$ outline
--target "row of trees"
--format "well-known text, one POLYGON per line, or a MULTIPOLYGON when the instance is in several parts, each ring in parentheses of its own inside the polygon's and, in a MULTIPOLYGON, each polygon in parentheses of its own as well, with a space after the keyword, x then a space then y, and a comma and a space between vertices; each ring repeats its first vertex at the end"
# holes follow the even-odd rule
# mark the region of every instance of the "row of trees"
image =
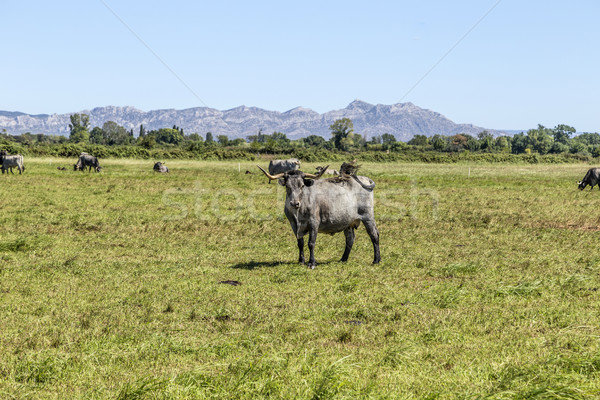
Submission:
POLYGON ((510 136, 495 137, 486 131, 480 132, 476 137, 466 134, 459 134, 452 136, 435 135, 429 138, 423 135, 417 135, 406 144, 437 151, 450 152, 458 152, 468 150, 474 152, 480 151, 485 152, 503 152, 517 154, 558 154, 565 153, 591 155, 595 157, 600 156, 600 133, 585 133, 575 136, 575 128, 562 124, 552 128, 547 128, 541 125, 536 128, 510 136))
POLYGON ((140 146, 147 149, 174 147, 196 152, 216 147, 246 149, 253 152, 280 153, 289 153, 299 149, 310 148, 356 152, 364 150, 394 152, 416 150, 444 152, 461 152, 465 151, 495 153, 532 154, 567 153, 589 155, 596 157, 600 155, 600 133, 585 133, 575 136, 576 129, 567 125, 559 125, 553 128, 547 128, 541 125, 536 128, 511 136, 495 137, 485 130, 474 136, 465 133, 449 136, 436 134, 430 137, 423 135, 416 135, 407 143, 399 141, 391 134, 385 134, 368 139, 354 131, 353 122, 347 118, 336 120, 330 127, 331 136, 330 140, 318 135, 313 135, 293 141, 281 132, 265 134, 261 131, 246 138, 229 139, 226 135, 213 135, 210 131, 203 136, 197 133, 186 135, 183 129, 176 126, 147 131, 142 124, 136 137, 132 128, 129 130, 112 121, 105 122, 102 127, 90 127, 89 116, 85 114, 74 114, 70 116, 69 137, 25 134, 14 136, 3 134, 4 140, 11 140, 27 145, 35 144, 72 143, 105 145, 109 146, 120 145, 140 146))

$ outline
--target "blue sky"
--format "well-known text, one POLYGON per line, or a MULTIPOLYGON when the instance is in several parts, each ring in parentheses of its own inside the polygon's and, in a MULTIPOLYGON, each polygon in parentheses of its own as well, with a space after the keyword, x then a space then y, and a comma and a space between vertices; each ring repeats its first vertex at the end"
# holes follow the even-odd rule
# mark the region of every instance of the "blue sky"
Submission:
POLYGON ((454 121, 498 129, 529 129, 540 123, 551 127, 564 122, 582 131, 600 131, 600 28, 598 24, 600 4, 597 0, 549 1, 484 0, 476 1, 312 1, 292 2, 270 1, 224 1, 218 2, 111 0, 65 1, 5 1, 0 4, 0 37, 3 43, 0 64, 0 110, 40 113, 68 113, 105 105, 134 106, 143 110, 206 106, 224 110, 244 104, 282 112, 300 105, 321 112, 342 108, 357 98, 375 104, 409 102, 441 113, 454 121))

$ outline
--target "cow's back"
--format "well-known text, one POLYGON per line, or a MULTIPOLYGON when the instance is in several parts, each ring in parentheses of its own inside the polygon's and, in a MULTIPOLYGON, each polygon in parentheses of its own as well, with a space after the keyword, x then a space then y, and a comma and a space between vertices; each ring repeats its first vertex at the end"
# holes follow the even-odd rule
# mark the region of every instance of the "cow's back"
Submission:
MULTIPOLYGON (((349 226, 357 226, 358 222, 365 220, 374 219, 374 201, 373 192, 364 189, 357 183, 353 179, 339 182, 324 180, 316 180, 312 186, 304 189, 309 189, 305 200, 306 204, 310 204, 312 210, 319 221, 319 231, 325 233, 332 233, 341 232, 349 226)), ((366 185, 370 184, 370 179, 360 176, 359 179, 366 185)))
POLYGON ((600 180, 600 168, 591 168, 586 175, 588 177, 591 179, 593 179, 597 182, 599 182, 600 180))

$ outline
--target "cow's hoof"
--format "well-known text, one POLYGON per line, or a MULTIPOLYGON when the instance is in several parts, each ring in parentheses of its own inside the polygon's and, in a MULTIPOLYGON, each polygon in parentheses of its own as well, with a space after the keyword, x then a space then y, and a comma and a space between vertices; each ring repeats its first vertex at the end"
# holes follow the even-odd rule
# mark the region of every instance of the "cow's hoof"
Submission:
POLYGON ((316 263, 311 263, 313 264, 308 264, 307 267, 312 270, 313 269, 315 269, 316 265, 316 263))
POLYGON ((373 264, 379 264, 381 260, 379 259, 375 259, 373 262, 373 264))

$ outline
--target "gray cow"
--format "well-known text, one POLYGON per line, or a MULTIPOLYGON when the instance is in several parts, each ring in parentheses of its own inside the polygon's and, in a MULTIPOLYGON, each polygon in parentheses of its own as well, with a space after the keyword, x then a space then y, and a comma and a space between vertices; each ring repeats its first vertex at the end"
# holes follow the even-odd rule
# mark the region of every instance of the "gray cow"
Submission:
MULTIPOLYGON (((286 160, 271 160, 268 167, 268 170, 271 175, 274 175, 300 169, 300 161, 294 158, 286 160)), ((269 179, 269 184, 271 181, 269 179)))
POLYGON ((363 223, 371 239, 374 250, 374 264, 380 263, 379 233, 375 223, 373 191, 375 185, 373 181, 366 177, 353 175, 346 175, 342 178, 333 178, 319 181, 321 174, 313 175, 297 170, 271 175, 259 166, 258 168, 270 179, 279 179, 279 183, 287 189, 284 212, 289 221, 297 241, 299 252, 299 262, 304 264, 304 237, 308 232, 309 238, 308 245, 310 253, 308 267, 312 269, 316 266, 314 251, 317 233, 325 233, 332 234, 343 231, 346 238, 346 245, 341 261, 346 262, 353 246, 355 235, 354 230, 363 223))
POLYGON ((167 167, 161 162, 156 162, 154 165, 153 170, 156 172, 164 173, 168 173, 169 171, 168 167, 167 167))
POLYGON ((89 173, 93 167, 96 173, 102 171, 97 158, 96 157, 84 152, 82 152, 79 157, 78 161, 74 166, 74 171, 84 171, 85 167, 88 167, 88 171, 89 173))
POLYGON ((2 173, 3 174, 9 170, 13 175, 14 173, 12 169, 16 167, 19 171, 20 175, 25 169, 23 162, 23 156, 19 154, 17 155, 7 155, 6 151, 0 151, 0 162, 2 173))
MULTIPOLYGON (((592 190, 594 186, 600 183, 600 168, 592 168, 590 169, 589 169, 582 181, 578 182, 578 187, 581 191, 582 190, 588 185, 590 185, 590 190, 592 190)), ((599 188, 600 190, 600 186, 599 184, 599 188)))

